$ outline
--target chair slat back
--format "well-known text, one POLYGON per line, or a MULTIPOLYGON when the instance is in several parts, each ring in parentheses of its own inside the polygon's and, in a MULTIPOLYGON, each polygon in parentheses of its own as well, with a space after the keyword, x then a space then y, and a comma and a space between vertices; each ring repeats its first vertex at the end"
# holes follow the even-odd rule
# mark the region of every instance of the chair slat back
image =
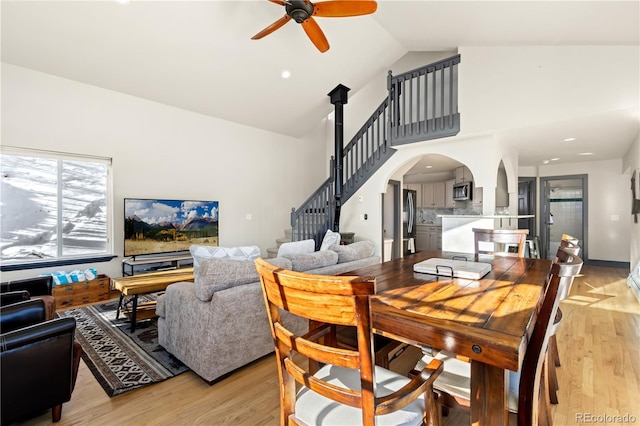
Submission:
POLYGON ((552 330, 553 322, 559 305, 561 293, 566 292, 566 288, 574 277, 580 272, 583 262, 579 257, 567 253, 552 264, 551 271, 546 285, 543 299, 525 355, 520 371, 518 421, 518 426, 532 426, 538 424, 538 410, 540 402, 540 386, 547 386, 541 382, 546 353, 552 330))
MULTIPOLYGON (((577 246, 573 247, 565 247, 561 246, 557 251, 555 263, 568 264, 572 262, 574 258, 579 258, 578 254, 581 248, 577 246)), ((564 300, 570 292, 574 279, 578 272, 574 273, 576 274, 571 274, 561 277, 562 283, 559 290, 559 297, 558 295, 560 301, 564 300)))
POLYGON ((528 229, 491 229, 473 228, 474 238, 475 254, 488 254, 497 256, 518 257, 523 258, 528 229), (517 245, 517 252, 513 252, 496 250, 496 244, 508 244, 517 245), (481 243, 492 243, 492 249, 485 249, 481 243))
POLYGON ((559 249, 563 249, 576 256, 579 256, 580 251, 580 247, 578 244, 579 240, 567 234, 563 234, 560 244, 559 249))
POLYGON ((363 418, 373 424, 375 393, 373 375, 374 364, 369 305, 369 296, 375 294, 375 277, 311 275, 277 268, 263 259, 258 259, 254 262, 259 273, 273 338, 275 342, 281 385, 281 419, 287 419, 294 414, 296 381, 317 393, 340 403, 363 408, 363 418), (315 377, 292 358, 295 352, 309 359, 310 364, 323 363, 361 370, 361 392, 337 387, 315 377), (358 338, 358 350, 340 348, 330 344, 335 342, 335 325, 356 326, 358 338), (282 320, 280 309, 310 320, 311 330, 303 336, 299 336, 288 329, 282 320))

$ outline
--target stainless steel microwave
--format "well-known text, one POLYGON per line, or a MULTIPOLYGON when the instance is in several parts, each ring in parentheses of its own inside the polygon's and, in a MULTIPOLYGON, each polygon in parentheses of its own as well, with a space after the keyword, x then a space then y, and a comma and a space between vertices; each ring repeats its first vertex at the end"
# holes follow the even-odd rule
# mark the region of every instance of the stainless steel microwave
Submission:
POLYGON ((453 187, 453 201, 461 201, 472 200, 473 184, 471 181, 465 182, 455 183, 453 187))

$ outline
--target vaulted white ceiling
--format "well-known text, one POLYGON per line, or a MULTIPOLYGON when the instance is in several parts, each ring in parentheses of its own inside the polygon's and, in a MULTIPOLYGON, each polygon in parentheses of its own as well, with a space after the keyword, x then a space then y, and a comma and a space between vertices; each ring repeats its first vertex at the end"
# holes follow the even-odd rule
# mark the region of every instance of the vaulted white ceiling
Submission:
MULTIPOLYGON (((408 52, 454 50, 459 46, 568 45, 640 45, 640 9, 638 1, 407 1, 381 0, 374 15, 339 19, 316 18, 332 46, 327 53, 319 53, 294 21, 261 40, 254 41, 249 38, 285 14, 282 6, 266 1, 164 1, 132 0, 126 5, 111 0, 89 1, 2 1, 1 5, 2 61, 24 67, 203 114, 295 137, 303 136, 334 109, 325 95, 339 83, 349 86, 354 93, 408 52), (280 78, 284 69, 291 71, 290 79, 280 78)), ((609 144, 617 144, 616 155, 626 150, 638 132, 638 116, 631 117, 627 110, 626 115, 595 118, 588 123, 559 123, 558 126, 573 126, 593 138, 607 134, 609 144)), ((569 134, 559 127, 548 126, 529 130, 526 135, 512 135, 522 146, 521 164, 536 164, 540 159, 526 148, 535 131, 544 135, 569 134)))

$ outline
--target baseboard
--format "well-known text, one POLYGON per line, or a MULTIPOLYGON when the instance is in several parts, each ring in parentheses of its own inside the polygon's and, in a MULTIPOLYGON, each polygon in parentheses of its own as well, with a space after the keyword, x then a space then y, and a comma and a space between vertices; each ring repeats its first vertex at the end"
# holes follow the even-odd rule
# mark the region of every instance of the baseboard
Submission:
POLYGON ((607 261, 603 260, 596 260, 591 259, 583 261, 587 265, 596 266, 609 267, 620 268, 624 268, 628 270, 630 270, 630 262, 607 261))

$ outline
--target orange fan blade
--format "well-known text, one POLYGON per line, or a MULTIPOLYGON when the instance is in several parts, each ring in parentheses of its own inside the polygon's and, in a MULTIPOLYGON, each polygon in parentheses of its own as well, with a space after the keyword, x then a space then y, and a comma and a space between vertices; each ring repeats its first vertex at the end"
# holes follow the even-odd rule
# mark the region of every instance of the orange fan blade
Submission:
POLYGON ((284 25, 292 18, 288 15, 286 15, 281 18, 270 25, 252 37, 251 39, 254 40, 260 39, 270 34, 284 25))
POLYGON ((345 17, 363 15, 374 13, 377 9, 377 5, 376 1, 343 1, 337 0, 339 1, 326 1, 314 3, 314 10, 313 15, 320 17, 345 17))
POLYGON ((304 30, 310 39, 320 52, 325 53, 329 48, 329 44, 323 32, 313 17, 310 17, 301 24, 304 30))
POLYGON ((269 0, 270 2, 275 3, 282 6, 287 6, 285 5, 289 4, 289 1, 277 0, 269 0))

